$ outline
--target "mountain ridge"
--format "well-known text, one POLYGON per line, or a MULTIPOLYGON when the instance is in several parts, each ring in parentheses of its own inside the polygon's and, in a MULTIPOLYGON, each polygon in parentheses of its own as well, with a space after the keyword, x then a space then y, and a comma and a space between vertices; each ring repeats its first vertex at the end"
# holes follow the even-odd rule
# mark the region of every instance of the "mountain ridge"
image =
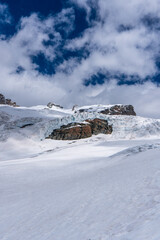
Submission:
POLYGON ((117 107, 122 110, 126 109, 126 106, 131 106, 132 111, 134 108, 130 105, 115 104, 117 105, 97 105, 85 106, 74 109, 74 111, 71 109, 60 108, 56 106, 48 107, 43 105, 39 106, 27 107, 14 107, 6 105, 0 105, 0 137, 1 141, 2 141, 12 135, 17 134, 26 137, 30 137, 34 139, 41 140, 45 140, 54 130, 58 130, 64 125, 67 129, 67 125, 73 123, 84 124, 85 120, 90 120, 99 119, 107 121, 109 125, 113 128, 112 134, 108 134, 108 139, 127 139, 147 137, 155 137, 160 136, 160 120, 156 119, 146 118, 135 116, 135 112, 131 115, 120 115, 119 112, 117 114, 110 114, 110 110, 115 108, 117 112, 117 107), (107 110, 108 114, 104 114, 107 110), (85 111, 80 111, 85 108, 85 111))

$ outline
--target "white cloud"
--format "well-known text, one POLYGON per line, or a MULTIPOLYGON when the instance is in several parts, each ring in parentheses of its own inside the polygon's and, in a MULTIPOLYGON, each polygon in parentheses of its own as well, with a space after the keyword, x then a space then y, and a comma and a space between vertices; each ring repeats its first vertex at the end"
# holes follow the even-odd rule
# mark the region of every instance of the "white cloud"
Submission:
POLYGON ((69 32, 72 27, 72 24, 69 18, 73 13, 72 9, 68 9, 63 11, 58 15, 54 16, 50 16, 45 19, 41 17, 34 13, 28 17, 22 17, 19 24, 17 31, 13 36, 7 39, 2 35, 0 39, 0 54, 1 52, 0 65, 1 70, 0 73, 0 78, 1 92, 7 96, 12 98, 21 104, 28 105, 36 104, 41 103, 47 103, 48 100, 54 99, 58 101, 63 96, 65 91, 61 85, 60 87, 57 81, 53 82, 51 77, 44 76, 38 73, 35 69, 36 65, 32 61, 30 56, 35 55, 35 56, 39 53, 43 53, 45 57, 49 60, 53 60, 56 56, 60 43, 61 45, 62 38, 59 32, 56 31, 55 28, 60 21, 66 23, 65 29, 69 32), (16 70, 20 65, 25 71, 20 74, 16 74, 16 70), (44 44, 44 40, 46 42, 50 40, 49 35, 53 35, 51 40, 54 43, 50 45, 44 44))
POLYGON ((3 23, 8 24, 10 24, 12 20, 12 18, 9 12, 8 7, 6 4, 1 4, 0 2, 0 24, 5 24, 3 23))
POLYGON ((54 22, 55 20, 56 25, 59 25, 59 28, 62 29, 63 29, 63 31, 67 34, 71 32, 73 29, 74 31, 74 23, 75 17, 73 8, 69 8, 65 9, 61 9, 63 10, 54 17, 54 22))
MULTIPOLYGON (((45 76, 40 74, 35 70, 35 66, 31 60, 30 55, 35 55, 40 52, 44 54, 49 60, 54 60, 58 54, 61 54, 61 45, 63 41, 61 34, 56 29, 61 27, 61 23, 64 24, 62 30, 66 30, 66 35, 74 29, 74 12, 72 8, 62 10, 58 15, 50 16, 45 19, 35 14, 28 17, 22 17, 16 34, 7 40, 1 35, 0 42, 0 51, 1 55, 0 62, 0 82, 1 88, 0 92, 11 98, 21 105, 46 104, 51 101, 70 107, 76 103, 80 105, 97 103, 110 104, 122 103, 127 104, 133 104, 138 114, 146 116, 160 117, 158 110, 160 88, 150 82, 139 85, 130 86, 126 85, 119 86, 114 78, 102 85, 90 86, 87 87, 83 85, 85 79, 89 78, 101 70, 103 72, 108 71, 134 75, 138 75, 142 78, 155 74, 157 70, 155 64, 154 58, 159 50, 159 32, 155 30, 152 31, 143 24, 141 19, 148 14, 159 17, 160 9, 160 5, 158 0, 153 2, 146 0, 133 0, 129 2, 126 0, 118 0, 106 1, 98 0, 100 21, 96 22, 79 37, 75 39, 66 41, 64 48, 76 51, 80 49, 90 51, 89 55, 80 61, 75 58, 71 58, 59 65, 54 76, 45 76), (125 26, 132 26, 131 30, 121 32, 118 29, 121 24, 125 26), (14 72, 18 66, 22 66, 26 70, 19 75, 14 72), (53 37, 53 45, 45 45, 43 41, 47 42, 51 33, 53 37)), ((90 3, 95 1, 82 1, 72 0, 81 6, 87 9, 88 21, 91 10, 90 3)))
MULTIPOLYGON (((156 72, 155 59, 154 61, 155 56, 160 49, 159 40, 160 35, 159 31, 152 31, 142 23, 142 19, 149 14, 153 17, 160 17, 160 3, 156 0, 152 5, 150 1, 143 0, 139 1, 135 0, 130 1, 124 0, 103 1, 99 0, 99 15, 101 20, 97 22, 94 26, 86 30, 82 36, 68 43, 67 48, 72 50, 87 47, 92 53, 86 61, 90 66, 90 62, 94 62, 93 71, 96 71, 100 66, 104 67, 109 71, 113 71, 113 70, 128 74, 136 74, 143 78, 156 72), (130 27, 130 31, 119 31, 120 26, 130 27), (146 4, 149 4, 150 8, 146 7, 146 4), (97 58, 95 62, 95 54, 97 58)), ((76 0, 74 2, 88 8, 90 7, 90 1, 82 0, 81 4, 76 0)))

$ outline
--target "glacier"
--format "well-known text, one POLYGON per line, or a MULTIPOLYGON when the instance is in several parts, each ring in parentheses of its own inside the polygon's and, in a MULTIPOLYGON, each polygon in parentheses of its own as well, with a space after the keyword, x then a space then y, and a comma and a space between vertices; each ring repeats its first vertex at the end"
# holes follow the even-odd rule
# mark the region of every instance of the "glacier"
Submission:
POLYGON ((54 106, 50 109, 45 106, 23 107, 15 108, 1 104, 0 109, 0 240, 7 240, 79 240, 160 240, 160 234, 160 135, 160 120, 145 118, 138 116, 115 116, 100 114, 99 110, 108 107, 104 105, 87 106, 86 109, 91 108, 93 109, 82 113, 68 109, 60 109, 54 106), (97 118, 106 119, 113 127, 113 133, 109 135, 101 134, 84 139, 71 141, 62 141, 45 139, 53 130, 71 122, 82 122, 86 119, 92 119, 97 118))
POLYGON ((4 139, 5 134, 12 132, 15 130, 20 134, 25 134, 25 130, 19 129, 26 125, 33 125, 33 128, 27 129, 28 131, 31 129, 32 135, 42 140, 49 136, 54 129, 59 129, 62 125, 66 125, 73 122, 83 122, 87 119, 93 119, 98 118, 102 119, 107 120, 109 124, 113 126, 113 134, 108 138, 115 139, 130 139, 147 137, 148 138, 152 138, 160 136, 160 119, 153 119, 136 116, 106 115, 99 112, 113 105, 93 105, 91 106, 86 106, 81 108, 90 110, 83 112, 75 111, 75 112, 70 109, 60 109, 54 106, 50 109, 45 106, 37 106, 28 108, 22 107, 17 108, 13 108, 9 106, 0 106, 1 114, 0 124, 1 130, 1 138, 4 139))

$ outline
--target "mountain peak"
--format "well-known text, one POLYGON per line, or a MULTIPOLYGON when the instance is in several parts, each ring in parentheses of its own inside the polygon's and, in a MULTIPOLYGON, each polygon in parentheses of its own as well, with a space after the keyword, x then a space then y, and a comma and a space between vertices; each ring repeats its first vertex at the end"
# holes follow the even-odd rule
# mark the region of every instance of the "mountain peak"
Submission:
POLYGON ((9 105, 10 106, 17 107, 19 106, 15 103, 17 102, 14 102, 10 99, 7 98, 7 100, 4 95, 0 93, 0 104, 9 105))

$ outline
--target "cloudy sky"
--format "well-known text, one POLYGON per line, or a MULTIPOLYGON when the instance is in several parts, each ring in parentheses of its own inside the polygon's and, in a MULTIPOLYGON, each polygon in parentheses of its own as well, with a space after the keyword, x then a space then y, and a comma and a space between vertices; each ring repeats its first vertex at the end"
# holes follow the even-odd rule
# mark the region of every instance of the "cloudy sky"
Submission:
POLYGON ((0 92, 7 97, 11 98, 19 104, 28 106, 39 104, 46 104, 50 101, 60 104, 66 107, 70 107, 74 104, 82 105, 99 103, 106 104, 113 104, 117 103, 128 104, 133 104, 138 115, 160 118, 160 31, 160 0, 154 0, 72 0, 8 0, 4 1, 0 0, 0 92))

